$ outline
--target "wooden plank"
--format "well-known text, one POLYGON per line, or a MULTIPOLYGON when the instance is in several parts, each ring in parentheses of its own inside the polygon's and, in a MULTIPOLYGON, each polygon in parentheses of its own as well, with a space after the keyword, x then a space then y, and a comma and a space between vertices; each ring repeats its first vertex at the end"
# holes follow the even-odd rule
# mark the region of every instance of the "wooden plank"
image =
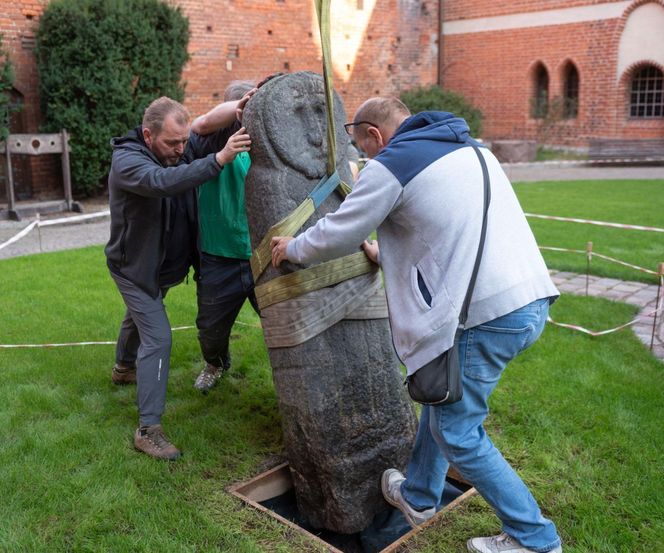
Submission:
POLYGON ((434 524, 448 513, 456 509, 469 499, 478 493, 475 488, 471 488, 451 502, 433 516, 432 518, 405 534, 400 538, 379 552, 380 553, 395 553, 403 546, 414 536, 434 524))
POLYGON ((8 147, 4 149, 5 155, 7 172, 6 173, 6 185, 8 204, 8 209, 11 213, 15 208, 15 200, 13 180, 13 174, 11 160, 11 151, 8 147))
MULTIPOLYGON (((343 553, 325 541, 275 512, 263 506, 260 502, 282 494, 291 489, 293 485, 288 462, 285 462, 247 481, 228 486, 227 491, 240 499, 254 508, 272 517, 300 533, 304 534, 315 542, 324 547, 332 553, 343 553)), ((457 508, 470 498, 477 494, 475 488, 471 488, 451 502, 442 509, 428 521, 408 532, 379 552, 380 553, 395 553, 402 547, 414 536, 435 523, 451 511, 457 508)), ((448 470, 448 477, 463 483, 468 483, 453 467, 448 470)))
POLYGON ((67 204, 67 208, 71 211, 73 207, 73 199, 71 181, 70 166, 69 155, 68 134, 65 128, 63 129, 60 136, 62 153, 61 160, 64 190, 65 200, 67 204))
POLYGON ((34 155, 63 153, 62 138, 61 134, 10 134, 6 142, 0 145, 0 153, 6 152, 6 144, 9 144, 10 153, 15 154, 34 155))

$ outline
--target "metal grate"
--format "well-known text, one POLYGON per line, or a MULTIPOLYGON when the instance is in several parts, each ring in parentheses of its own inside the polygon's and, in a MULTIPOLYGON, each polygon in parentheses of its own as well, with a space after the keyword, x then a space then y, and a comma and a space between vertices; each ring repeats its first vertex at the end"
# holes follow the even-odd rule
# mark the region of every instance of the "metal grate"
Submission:
POLYGON ((650 65, 642 68, 632 78, 630 95, 629 116, 637 118, 655 118, 664 117, 664 76, 661 70, 654 66, 650 65))

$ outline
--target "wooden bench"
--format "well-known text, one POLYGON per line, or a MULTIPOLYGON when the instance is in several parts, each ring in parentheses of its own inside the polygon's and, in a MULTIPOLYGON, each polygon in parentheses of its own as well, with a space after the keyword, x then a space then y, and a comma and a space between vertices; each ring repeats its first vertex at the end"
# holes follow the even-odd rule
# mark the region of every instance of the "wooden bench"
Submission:
POLYGON ((590 139, 589 144, 589 152, 588 156, 589 160, 597 161, 616 162, 664 162, 664 138, 660 139, 633 139, 629 140, 617 139, 590 139))

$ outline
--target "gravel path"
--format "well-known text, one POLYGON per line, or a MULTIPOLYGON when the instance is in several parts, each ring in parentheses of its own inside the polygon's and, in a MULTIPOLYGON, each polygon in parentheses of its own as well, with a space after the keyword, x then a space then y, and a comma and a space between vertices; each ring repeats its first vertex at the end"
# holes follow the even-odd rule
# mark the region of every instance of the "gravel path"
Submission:
MULTIPOLYGON (((56 251, 78 248, 86 246, 104 244, 109 240, 109 217, 104 217, 87 222, 48 226, 33 229, 27 236, 0 250, 0 259, 45 252, 56 251)), ((13 222, 1 221, 0 226, 0 244, 10 238, 30 224, 31 221, 13 222)))

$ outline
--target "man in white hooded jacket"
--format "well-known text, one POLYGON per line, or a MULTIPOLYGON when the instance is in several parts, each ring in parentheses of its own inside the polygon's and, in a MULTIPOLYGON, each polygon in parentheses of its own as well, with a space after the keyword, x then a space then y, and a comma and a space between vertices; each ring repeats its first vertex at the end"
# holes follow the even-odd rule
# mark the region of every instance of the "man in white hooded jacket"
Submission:
POLYGON ((359 108, 350 127, 357 143, 371 159, 361 172, 355 187, 336 212, 331 213, 297 237, 274 237, 271 243, 274 267, 286 259, 297 263, 319 262, 346 255, 363 246, 368 256, 382 265, 395 347, 410 376, 451 347, 473 268, 483 219, 483 172, 472 144, 479 146, 490 175, 491 196, 485 245, 467 320, 459 345, 463 390, 463 400, 447 406, 423 406, 419 430, 405 478, 397 469, 386 470, 381 481, 386 500, 402 511, 413 527, 433 517, 439 504, 448 467, 451 463, 479 492, 495 510, 503 525, 503 534, 468 540, 468 550, 482 553, 563 551, 554 523, 543 517, 533 495, 485 434, 483 423, 488 413, 488 399, 508 362, 539 338, 547 318, 549 305, 558 295, 512 187, 493 154, 470 137, 466 121, 446 112, 423 112, 413 116, 397 98, 370 98, 359 108), (363 240, 376 228, 380 246, 363 240))

